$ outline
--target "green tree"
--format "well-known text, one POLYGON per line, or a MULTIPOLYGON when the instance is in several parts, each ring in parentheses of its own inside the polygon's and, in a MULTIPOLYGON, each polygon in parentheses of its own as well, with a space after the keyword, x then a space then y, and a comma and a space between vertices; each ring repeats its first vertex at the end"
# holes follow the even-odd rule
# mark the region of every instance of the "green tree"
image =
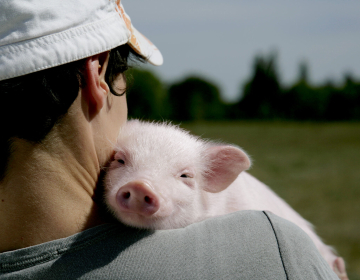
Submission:
POLYGON ((214 120, 223 118, 224 114, 224 103, 221 101, 219 88, 214 84, 200 77, 192 76, 170 86, 168 92, 169 103, 171 109, 170 118, 179 121, 202 120, 214 120))
POLYGON ((345 75, 344 83, 342 87, 331 95, 329 102, 329 105, 327 109, 326 116, 328 120, 360 120, 360 83, 355 80, 350 73, 345 75))
POLYGON ((259 56, 255 57, 252 74, 250 79, 243 87, 243 98, 232 108, 237 111, 232 114, 237 117, 254 118, 273 118, 278 116, 279 107, 279 103, 281 100, 281 89, 279 75, 277 69, 277 56, 275 52, 273 52, 267 57, 259 56))
POLYGON ((321 87, 314 87, 309 84, 308 79, 308 67, 306 62, 300 62, 299 69, 298 80, 294 85, 285 91, 282 100, 282 110, 284 118, 300 120, 321 120, 325 119, 325 115, 327 110, 329 99, 335 90, 335 87, 329 82, 321 87))
POLYGON ((127 71, 128 81, 127 100, 128 104, 129 116, 131 118, 138 118, 146 120, 159 120, 163 119, 167 117, 166 108, 168 107, 166 103, 166 91, 165 87, 159 78, 155 74, 148 70, 142 70, 134 68, 127 71))

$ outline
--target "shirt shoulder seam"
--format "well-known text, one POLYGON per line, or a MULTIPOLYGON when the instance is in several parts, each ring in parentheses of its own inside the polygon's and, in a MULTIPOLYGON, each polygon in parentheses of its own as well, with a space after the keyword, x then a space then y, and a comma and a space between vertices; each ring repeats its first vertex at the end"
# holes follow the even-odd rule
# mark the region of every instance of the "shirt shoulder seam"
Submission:
POLYGON ((267 218, 273 230, 274 234, 277 244, 279 252, 280 257, 284 270, 286 277, 287 280, 289 280, 288 274, 286 268, 282 254, 280 247, 279 239, 278 239, 275 229, 271 220, 267 213, 264 211, 262 211, 267 218))

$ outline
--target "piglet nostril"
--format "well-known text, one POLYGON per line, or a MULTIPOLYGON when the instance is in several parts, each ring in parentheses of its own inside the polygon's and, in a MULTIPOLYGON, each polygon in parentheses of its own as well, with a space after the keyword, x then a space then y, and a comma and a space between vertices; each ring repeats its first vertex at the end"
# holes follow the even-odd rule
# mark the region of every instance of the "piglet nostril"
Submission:
POLYGON ((122 196, 123 196, 124 199, 129 199, 130 197, 130 192, 124 192, 122 196))
POLYGON ((152 200, 149 196, 145 196, 145 198, 144 199, 146 203, 151 204, 152 200))

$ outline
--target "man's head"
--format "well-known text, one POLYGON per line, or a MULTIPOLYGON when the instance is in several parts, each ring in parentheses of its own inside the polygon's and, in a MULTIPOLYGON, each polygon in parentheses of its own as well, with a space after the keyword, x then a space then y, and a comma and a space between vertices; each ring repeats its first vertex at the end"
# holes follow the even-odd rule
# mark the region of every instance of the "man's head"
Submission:
POLYGON ((28 1, 24 0, 0 1, 0 92, 2 107, 0 114, 0 124, 2 128, 0 139, 0 179, 3 177, 11 150, 12 140, 16 138, 34 142, 41 142, 68 111, 78 95, 80 89, 86 88, 89 75, 91 76, 89 56, 98 59, 100 78, 102 64, 106 62, 106 70, 103 74, 105 82, 109 88, 110 92, 115 95, 122 95, 125 90, 124 86, 118 88, 116 81, 128 67, 127 62, 130 54, 141 57, 158 66, 162 63, 161 55, 154 45, 144 37, 134 28, 119 1, 99 0, 58 0, 54 1, 40 0, 28 1))

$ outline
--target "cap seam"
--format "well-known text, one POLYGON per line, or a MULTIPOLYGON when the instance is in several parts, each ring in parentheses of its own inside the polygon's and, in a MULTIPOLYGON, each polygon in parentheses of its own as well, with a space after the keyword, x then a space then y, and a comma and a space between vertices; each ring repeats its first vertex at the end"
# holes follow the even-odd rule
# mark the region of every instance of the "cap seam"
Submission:
POLYGON ((34 39, 30 39, 25 42, 19 42, 14 45, 9 45, 1 46, 0 49, 4 49, 6 50, 1 51, 2 55, 11 54, 15 54, 21 51, 32 48, 34 47, 29 44, 37 44, 41 46, 49 46, 56 43, 74 38, 74 37, 78 37, 84 34, 94 32, 105 25, 109 22, 117 20, 114 18, 120 16, 116 14, 106 19, 104 19, 99 22, 94 23, 81 26, 64 31, 53 34, 42 36, 38 38, 34 39), (50 42, 41 42, 45 40, 50 40, 50 42), (9 48, 8 51, 4 48, 9 48), (75 33, 77 34, 70 34, 75 33))
POLYGON ((0 80, 4 80, 16 77, 18 77, 36 72, 50 68, 58 66, 85 58, 102 52, 113 48, 126 43, 128 41, 124 40, 123 42, 117 43, 112 45, 107 48, 90 52, 84 55, 80 56, 78 56, 70 60, 64 60, 60 62, 52 64, 50 64, 46 66, 39 67, 34 69, 33 71, 18 75, 18 74, 7 76, 3 76, 5 77, 0 80))

